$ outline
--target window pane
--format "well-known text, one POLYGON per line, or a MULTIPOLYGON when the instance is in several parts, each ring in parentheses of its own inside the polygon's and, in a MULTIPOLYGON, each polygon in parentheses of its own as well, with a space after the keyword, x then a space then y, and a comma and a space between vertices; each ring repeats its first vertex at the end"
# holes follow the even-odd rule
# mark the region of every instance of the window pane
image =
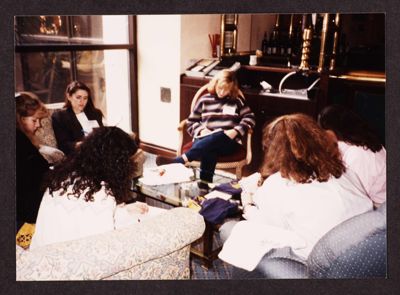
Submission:
POLYGON ((82 15, 80 16, 33 16, 23 17, 21 16, 15 17, 15 36, 17 45, 30 44, 113 44, 129 44, 129 28, 127 15, 93 16, 82 15))
POLYGON ((16 91, 31 91, 38 95, 41 100, 45 103, 49 103, 64 102, 64 93, 66 85, 71 79, 71 69, 70 71, 71 60, 69 52, 35 52, 33 53, 26 53, 16 54, 15 66, 16 70, 16 91))
POLYGON ((73 31, 72 35, 74 43, 85 43, 108 44, 129 44, 128 23, 128 16, 118 16, 72 16, 73 27, 73 31))
POLYGON ((102 110, 103 113, 106 117, 106 101, 104 69, 104 51, 81 51, 76 53, 77 59, 77 80, 78 80, 84 83, 91 89, 93 101, 96 107, 102 110))
POLYGON ((85 83, 91 90, 94 103, 97 108, 101 109, 109 125, 115 125, 127 130, 131 130, 130 107, 130 94, 129 55, 128 50, 107 50, 103 51, 84 51, 76 53, 77 59, 77 79, 85 83))
POLYGON ((67 42, 68 33, 67 28, 67 16, 20 16, 15 18, 15 26, 16 42, 17 44, 32 43, 54 43, 67 42))

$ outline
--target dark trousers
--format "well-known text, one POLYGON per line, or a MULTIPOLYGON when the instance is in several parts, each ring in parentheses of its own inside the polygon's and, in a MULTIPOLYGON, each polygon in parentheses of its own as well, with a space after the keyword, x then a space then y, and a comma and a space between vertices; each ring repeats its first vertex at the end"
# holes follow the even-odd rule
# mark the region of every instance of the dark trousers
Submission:
POLYGON ((195 140, 190 150, 185 153, 189 161, 198 160, 200 161, 200 179, 205 181, 212 182, 215 169, 218 157, 222 156, 226 156, 234 153, 240 148, 240 144, 230 138, 222 131, 195 140))

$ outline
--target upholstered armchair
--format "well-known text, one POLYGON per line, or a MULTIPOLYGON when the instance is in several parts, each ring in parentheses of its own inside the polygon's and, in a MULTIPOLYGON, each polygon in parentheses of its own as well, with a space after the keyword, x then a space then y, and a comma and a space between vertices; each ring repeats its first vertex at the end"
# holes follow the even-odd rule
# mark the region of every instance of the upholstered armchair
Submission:
POLYGON ((18 281, 45 280, 131 280, 190 279, 190 269, 189 259, 191 243, 201 237, 206 227, 202 216, 190 209, 181 207, 168 210, 153 218, 129 227, 81 239, 53 244, 31 250, 24 250, 17 246, 16 261, 16 276, 18 281))
MULTIPOLYGON (((224 156, 217 159, 216 169, 235 169, 236 178, 241 179, 242 175, 242 171, 243 167, 247 165, 251 162, 252 156, 252 151, 251 146, 253 129, 250 129, 247 134, 243 140, 242 148, 234 154, 229 156, 224 156)), ((187 125, 186 119, 181 121, 178 127, 179 137, 178 146, 176 155, 180 156, 184 153, 190 149, 193 143, 192 138, 187 134, 186 129, 186 123, 187 125)), ((208 84, 206 84, 199 89, 196 93, 192 100, 190 110, 191 111, 193 110, 197 101, 202 95, 206 93, 208 84)), ((200 161, 192 161, 186 164, 186 166, 193 167, 200 167, 200 161)), ((239 89, 239 96, 244 97, 243 93, 239 89)))
POLYGON ((321 238, 314 247, 306 261, 296 255, 287 247, 272 250, 264 256, 254 271, 250 272, 238 268, 234 268, 232 277, 236 279, 262 278, 273 279, 295 279, 314 278, 325 279, 332 278, 336 279, 341 278, 385 278, 387 274, 386 270, 387 264, 386 237, 386 202, 376 210, 372 210, 362 214, 353 217, 343 222, 332 229, 321 238))

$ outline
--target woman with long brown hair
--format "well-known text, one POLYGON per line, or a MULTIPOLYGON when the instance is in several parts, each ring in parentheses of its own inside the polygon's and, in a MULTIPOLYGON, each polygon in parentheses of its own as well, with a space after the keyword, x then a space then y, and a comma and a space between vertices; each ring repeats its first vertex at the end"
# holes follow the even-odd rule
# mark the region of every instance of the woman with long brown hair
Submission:
POLYGON ((372 202, 367 196, 357 177, 345 168, 336 143, 313 119, 303 114, 295 114, 279 117, 264 128, 263 135, 264 160, 260 173, 260 185, 253 197, 253 203, 244 204, 244 215, 247 220, 242 221, 235 225, 220 254, 220 258, 236 266, 250 271, 254 269, 262 257, 273 248, 290 247, 293 255, 299 260, 306 260, 313 247, 320 238, 336 225, 349 218, 372 209, 372 202), (233 254, 240 250, 240 255, 233 254))
POLYGON ((103 126, 103 115, 101 111, 94 106, 90 88, 85 84, 79 81, 73 81, 66 87, 65 98, 65 104, 63 109, 52 114, 52 124, 57 142, 59 148, 67 155, 74 151, 86 135, 88 135, 94 128, 103 126))

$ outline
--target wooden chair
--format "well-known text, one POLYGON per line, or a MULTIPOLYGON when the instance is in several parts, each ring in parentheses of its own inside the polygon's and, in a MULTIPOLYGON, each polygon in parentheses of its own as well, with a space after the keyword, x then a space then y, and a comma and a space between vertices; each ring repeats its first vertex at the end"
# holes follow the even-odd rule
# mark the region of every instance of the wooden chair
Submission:
MULTIPOLYGON (((236 178, 239 180, 242 176, 242 168, 247 165, 251 162, 252 156, 251 143, 253 130, 251 128, 243 139, 243 144, 239 151, 232 155, 219 157, 217 160, 216 169, 235 169, 236 178)), ((179 143, 177 151, 177 156, 180 156, 184 153, 190 149, 193 143, 192 138, 187 134, 186 130, 187 120, 181 121, 178 127, 179 137, 179 143)), ((199 89, 196 93, 191 103, 190 111, 192 111, 197 101, 203 94, 207 92, 208 83, 199 89)), ((193 167, 200 167, 200 161, 193 161, 186 163, 186 166, 193 167)), ((239 89, 239 96, 244 97, 243 93, 239 89)))

